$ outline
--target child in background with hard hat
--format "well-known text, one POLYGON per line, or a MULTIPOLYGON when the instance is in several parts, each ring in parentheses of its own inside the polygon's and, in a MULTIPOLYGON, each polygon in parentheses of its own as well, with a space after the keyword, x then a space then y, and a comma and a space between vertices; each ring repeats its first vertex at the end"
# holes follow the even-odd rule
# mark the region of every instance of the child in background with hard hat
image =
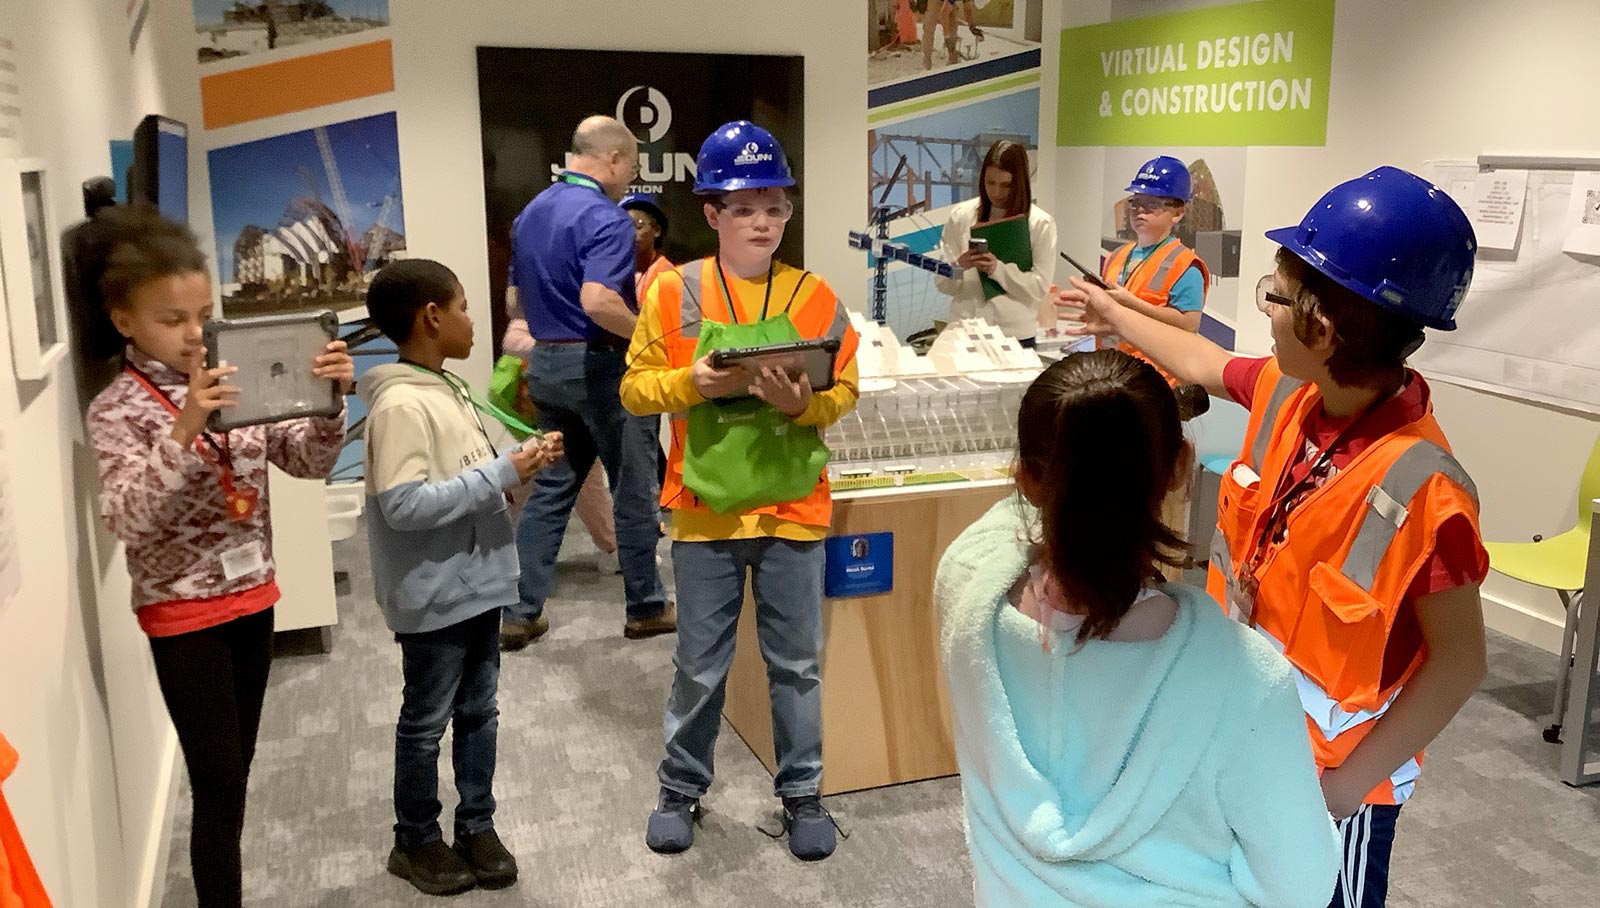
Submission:
POLYGON ((821 432, 854 407, 857 399, 856 336, 842 303, 822 278, 773 260, 794 207, 785 190, 795 184, 784 152, 770 132, 748 121, 735 121, 714 131, 699 150, 695 194, 705 197, 704 215, 718 237, 717 254, 659 275, 644 298, 621 388, 621 401, 635 415, 672 414, 672 442, 661 505, 672 509, 671 533, 679 612, 674 680, 665 717, 666 755, 659 768, 660 796, 647 825, 646 844, 659 853, 677 853, 691 847, 701 799, 713 781, 713 757, 747 575, 755 598, 757 632, 767 665, 778 765, 774 781, 792 854, 804 860, 821 860, 834 852, 836 826, 819 798, 822 763, 820 666, 824 541, 832 517, 821 432), (839 341, 831 389, 812 389, 806 376, 761 366, 719 368, 711 364, 712 349, 825 337, 839 341))
MULTIPOLYGON (((1126 202, 1136 240, 1117 249, 1103 264, 1102 279, 1109 285, 1126 288, 1136 299, 1133 308, 1147 316, 1192 333, 1198 333, 1210 277, 1206 264, 1173 234, 1185 214, 1191 195, 1191 176, 1183 162, 1171 156, 1159 156, 1145 163, 1125 190, 1133 195, 1126 202)), ((1147 359, 1136 346, 1120 339, 1106 338, 1101 347, 1115 347, 1147 359)))
POLYGON ((1456 311, 1471 280, 1476 242, 1466 215, 1442 191, 1409 172, 1385 166, 1327 192, 1296 226, 1267 232, 1279 245, 1276 270, 1257 284, 1257 307, 1272 319, 1273 358, 1236 358, 1211 342, 1153 317, 1127 289, 1102 290, 1077 279, 1058 305, 1083 312, 1085 333, 1121 335, 1176 377, 1249 407, 1251 414, 1240 456, 1223 477, 1208 587, 1236 618, 1252 625, 1287 658, 1294 670, 1328 809, 1341 825, 1345 856, 1332 906, 1367 908, 1384 905, 1396 819, 1421 774, 1422 753, 1477 688, 1487 669, 1479 586, 1487 572, 1474 484, 1455 459, 1432 412, 1429 386, 1405 361, 1423 340, 1423 329, 1454 330, 1456 311))

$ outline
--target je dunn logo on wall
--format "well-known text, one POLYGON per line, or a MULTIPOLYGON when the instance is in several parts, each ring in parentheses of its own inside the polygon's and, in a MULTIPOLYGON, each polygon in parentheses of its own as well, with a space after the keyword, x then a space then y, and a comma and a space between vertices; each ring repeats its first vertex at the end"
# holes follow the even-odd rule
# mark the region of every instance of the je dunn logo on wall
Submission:
MULTIPOLYGON (((672 106, 663 92, 654 87, 640 84, 629 88, 620 95, 615 106, 615 117, 641 140, 639 181, 629 187, 628 192, 638 194, 661 194, 666 183, 693 183, 697 173, 695 155, 686 152, 652 151, 650 147, 666 138, 673 122, 672 106)), ((568 152, 561 165, 551 164, 551 182, 559 180, 563 169, 571 166, 572 153, 568 152)))
POLYGON ((672 120, 672 109, 665 95, 656 88, 643 85, 637 85, 624 92, 617 102, 615 116, 639 137, 643 144, 653 144, 663 138, 670 128, 672 120), (637 102, 633 103, 636 96, 640 96, 637 102))

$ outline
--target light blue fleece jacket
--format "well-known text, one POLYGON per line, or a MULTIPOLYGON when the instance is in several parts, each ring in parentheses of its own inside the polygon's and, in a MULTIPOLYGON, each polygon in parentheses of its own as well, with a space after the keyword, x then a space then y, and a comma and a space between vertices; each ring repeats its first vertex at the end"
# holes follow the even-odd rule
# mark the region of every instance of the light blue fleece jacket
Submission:
POLYGON ((369 408, 365 431, 368 528, 376 598, 391 631, 402 634, 433 631, 517 602, 519 563, 505 495, 519 480, 508 457, 496 455, 475 409, 441 377, 402 363, 372 367, 359 381, 359 393, 369 408))
POLYGON ((1287 663, 1253 632, 1229 620, 1209 596, 1188 586, 1162 586, 1180 607, 1174 625, 1158 640, 1143 643, 1092 641, 1077 649, 1074 636, 1050 632, 1050 651, 1044 652, 1039 624, 1010 605, 1007 592, 1026 571, 1030 549, 1027 528, 1036 513, 1013 497, 999 503, 958 537, 941 559, 936 581, 942 649, 951 694, 977 905, 1202 908, 1255 905, 1273 908, 1325 908, 1334 890, 1339 842, 1315 773, 1305 722, 1287 663))

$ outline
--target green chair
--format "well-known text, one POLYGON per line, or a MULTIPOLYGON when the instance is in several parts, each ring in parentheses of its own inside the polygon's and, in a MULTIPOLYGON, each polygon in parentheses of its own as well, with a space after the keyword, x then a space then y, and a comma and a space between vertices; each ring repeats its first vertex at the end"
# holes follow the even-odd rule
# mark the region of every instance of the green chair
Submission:
POLYGON ((1530 543, 1484 543, 1494 570, 1520 581, 1556 590, 1566 613, 1552 723, 1543 732, 1544 739, 1551 743, 1559 743, 1570 679, 1579 610, 1582 606, 1584 580, 1590 543, 1593 502, 1600 497, 1600 439, 1598 439, 1580 478, 1577 524, 1571 528, 1548 539, 1536 535, 1530 543))

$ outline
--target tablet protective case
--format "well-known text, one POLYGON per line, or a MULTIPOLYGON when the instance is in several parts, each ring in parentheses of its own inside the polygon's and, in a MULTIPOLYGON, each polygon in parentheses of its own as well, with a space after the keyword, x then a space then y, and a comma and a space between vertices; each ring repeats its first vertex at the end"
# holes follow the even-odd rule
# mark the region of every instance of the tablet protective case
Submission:
POLYGON ((214 319, 204 326, 208 369, 225 362, 239 370, 225 381, 241 388, 237 407, 213 411, 207 428, 216 431, 313 416, 329 417, 338 415, 343 408, 336 381, 316 378, 312 373, 315 359, 337 335, 338 321, 333 311, 324 311, 234 319, 214 319))
MULTIPOLYGON (((802 369, 810 378, 813 391, 825 391, 831 389, 835 382, 835 368, 839 345, 837 339, 826 338, 815 340, 784 343, 771 345, 777 347, 801 346, 805 349, 785 354, 762 355, 760 347, 720 352, 747 354, 737 359, 767 359, 769 364, 788 369, 792 377, 802 369)), ((739 392, 716 399, 729 400, 748 398, 748 393, 739 392)))

